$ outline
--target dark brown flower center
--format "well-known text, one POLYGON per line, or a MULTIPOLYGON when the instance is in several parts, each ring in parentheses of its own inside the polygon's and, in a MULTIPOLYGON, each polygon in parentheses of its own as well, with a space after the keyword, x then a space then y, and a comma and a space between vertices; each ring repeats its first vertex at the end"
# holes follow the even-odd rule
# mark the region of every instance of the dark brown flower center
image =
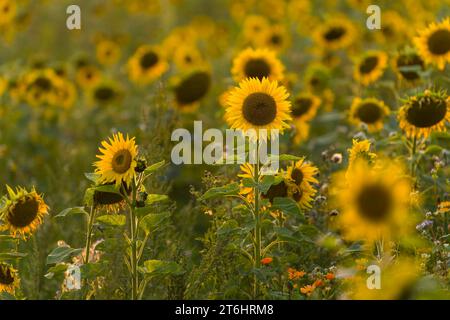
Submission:
POLYGON ((291 174, 291 178, 294 180, 297 185, 300 185, 302 183, 304 176, 303 172, 299 169, 298 168, 294 168, 291 174))
POLYGON ((283 181, 278 184, 270 186, 269 190, 264 194, 261 196, 266 199, 268 199, 272 204, 276 197, 287 197, 288 193, 288 188, 284 181, 283 181))
POLYGON ((450 51, 450 31, 449 31, 445 29, 441 29, 436 31, 429 37, 427 42, 428 46, 429 49, 432 54, 439 55, 443 55, 450 51))
POLYGON ((358 108, 356 112, 356 117, 360 119, 363 122, 367 124, 372 124, 380 120, 382 116, 382 111, 379 105, 375 103, 371 102, 366 102, 368 103, 362 103, 358 108))
POLYGON ((367 74, 374 70, 378 64, 378 57, 374 56, 369 56, 364 59, 359 66, 359 70, 361 74, 367 74))
POLYGON ((145 70, 150 68, 157 64, 159 59, 157 54, 154 52, 148 52, 141 57, 140 62, 140 66, 145 70))
POLYGON ((132 156, 129 150, 125 149, 124 149, 115 153, 112 160, 112 168, 115 173, 123 174, 129 170, 132 160, 132 156))
POLYGON ((18 201, 12 208, 9 212, 7 218, 9 223, 13 226, 17 228, 23 228, 30 225, 35 219, 38 215, 39 209, 39 203, 34 197, 28 196, 23 198, 18 200, 18 201))
POLYGON ((421 128, 428 128, 433 126, 445 119, 447 111, 447 102, 443 99, 439 99, 428 97, 426 97, 412 103, 410 107, 407 110, 406 114, 406 118, 408 122, 416 127, 421 128))
POLYGON ((384 221, 390 214, 393 206, 393 200, 391 194, 387 188, 381 185, 377 184, 371 184, 366 186, 361 190, 357 196, 356 201, 358 212, 363 218, 368 220, 374 223, 380 223, 384 221))
POLYGON ((198 101, 204 97, 208 93, 211 83, 211 77, 209 73, 205 72, 196 72, 181 82, 175 89, 175 95, 177 102, 181 105, 185 105, 193 103, 198 101))
POLYGON ((115 95, 115 92, 111 87, 103 86, 96 89, 94 95, 96 99, 96 100, 105 102, 113 99, 115 95))
POLYGON ((294 104, 292 110, 292 115, 295 117, 300 117, 308 112, 312 106, 313 101, 309 98, 305 98, 301 97, 302 98, 297 98, 294 102, 294 104))
POLYGON ((251 59, 246 63, 244 72, 247 77, 255 77, 261 80, 265 77, 269 77, 271 72, 271 70, 270 66, 265 59, 251 59))
POLYGON ((275 45, 279 45, 282 44, 282 39, 281 35, 275 34, 273 35, 272 35, 270 39, 271 43, 275 45))
POLYGON ((52 83, 51 82, 48 78, 44 77, 38 77, 34 82, 33 84, 38 88, 43 91, 50 91, 52 87, 52 83))
POLYGON ((269 124, 276 118, 277 112, 277 108, 276 103, 273 97, 265 93, 260 92, 256 92, 251 94, 247 96, 243 103, 243 115, 246 120, 252 124, 257 126, 261 126, 269 124))
POLYGON ((330 42, 335 41, 341 38, 346 32, 345 28, 341 27, 333 27, 331 28, 325 32, 324 37, 326 40, 330 42))
POLYGON ((11 285, 14 281, 14 277, 10 268, 5 264, 1 264, 0 267, 0 284, 7 285, 11 285))
POLYGON ((420 74, 417 72, 413 70, 402 70, 403 67, 414 67, 419 70, 423 70, 424 68, 424 63, 420 56, 416 54, 410 55, 404 55, 404 54, 398 56, 396 64, 399 69, 399 73, 407 80, 415 80, 419 78, 420 78, 420 74))

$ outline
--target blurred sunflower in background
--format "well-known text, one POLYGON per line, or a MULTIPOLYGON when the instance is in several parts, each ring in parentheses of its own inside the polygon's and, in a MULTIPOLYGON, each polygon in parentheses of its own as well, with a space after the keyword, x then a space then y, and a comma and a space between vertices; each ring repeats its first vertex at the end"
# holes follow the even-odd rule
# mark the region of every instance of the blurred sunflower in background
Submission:
POLYGON ((263 16, 259 15, 249 15, 244 20, 242 29, 243 35, 246 41, 247 42, 254 45, 258 43, 264 35, 269 28, 269 23, 267 19, 263 16))
POLYGON ((366 139, 361 140, 353 139, 352 142, 352 148, 348 149, 349 157, 348 170, 351 170, 352 167, 356 165, 361 161, 368 165, 372 165, 376 157, 375 153, 371 152, 371 142, 366 139))
POLYGON ((413 84, 417 81, 421 79, 421 73, 425 71, 425 63, 415 49, 410 47, 405 47, 397 52, 396 56, 394 58, 394 64, 393 68, 399 78, 413 84))
POLYGON ((79 65, 76 67, 76 71, 75 78, 77 83, 82 89, 91 88, 97 84, 101 81, 101 73, 99 69, 95 66, 91 64, 81 64, 83 65, 79 65))
POLYGON ((182 45, 173 53, 173 60, 176 66, 181 70, 192 68, 199 66, 203 63, 203 58, 199 50, 193 45, 182 45))
POLYGON ((112 40, 106 39, 102 39, 97 43, 96 48, 96 55, 98 62, 106 66, 109 66, 114 64, 117 63, 121 56, 121 51, 120 47, 118 43, 112 40))
POLYGON ((10 24, 16 16, 17 10, 17 6, 16 1, 6 0, 0 0, 0 26, 10 24))
POLYGON ((419 31, 419 36, 414 38, 414 42, 421 56, 426 63, 436 65, 439 70, 444 70, 445 66, 450 60, 450 18, 447 18, 439 23, 431 23, 426 29, 419 31))
POLYGON ((388 159, 379 160, 379 166, 373 167, 362 161, 355 163, 346 178, 343 172, 336 174, 333 178, 330 193, 341 212, 338 218, 338 225, 345 239, 352 240, 365 240, 369 242, 382 239, 400 238, 410 232, 412 217, 409 208, 409 197, 411 190, 411 180, 405 175, 403 166, 388 159))
POLYGON ((301 121, 308 121, 314 118, 321 103, 321 99, 315 95, 309 92, 300 92, 294 99, 292 103, 292 115, 294 122, 301 121))
POLYGON ((256 78, 260 80, 267 78, 272 81, 275 80, 281 81, 284 76, 284 67, 280 60, 276 56, 274 51, 267 49, 257 49, 247 48, 240 53, 234 58, 231 72, 235 81, 238 82, 246 78, 256 78))
POLYGON ((266 29, 264 33, 259 37, 259 41, 257 41, 257 46, 263 48, 267 48, 275 51, 280 52, 284 50, 290 46, 291 42, 291 38, 289 33, 287 29, 284 25, 280 24, 275 24, 266 29))
POLYGON ((9 293, 10 294, 14 294, 15 289, 19 287, 20 280, 19 279, 17 272, 13 267, 8 264, 1 262, 0 263, 0 293, 5 292, 9 293))
POLYGON ((95 173, 99 175, 98 179, 99 183, 115 183, 115 187, 120 187, 123 182, 126 186, 130 186, 130 184, 135 175, 135 168, 137 164, 136 158, 137 154, 137 148, 134 137, 130 139, 128 135, 125 139, 121 132, 114 134, 112 138, 109 138, 109 142, 105 140, 101 143, 103 147, 98 148, 102 155, 96 155, 100 160, 94 163, 95 168, 95 173))
POLYGON ((164 57, 162 53, 162 50, 157 47, 148 45, 141 45, 136 51, 130 59, 129 59, 127 64, 130 80, 137 84, 145 85, 150 83, 159 78, 162 74, 166 72, 169 66, 164 57))
POLYGON ((2 224, 0 226, 0 230, 9 230, 10 234, 14 236, 18 235, 23 238, 30 236, 43 222, 44 218, 48 213, 49 208, 43 199, 41 195, 38 194, 34 188, 29 192, 25 188, 19 187, 14 191, 11 187, 7 186, 8 195, 3 198, 4 205, 0 210, 0 216, 2 224))
POLYGON ((348 47, 355 41, 356 33, 356 29, 353 24, 350 20, 344 17, 334 17, 324 21, 323 23, 319 25, 315 32, 313 36, 318 46, 323 50, 334 50, 343 49, 348 47))
POLYGON ((281 86, 275 81, 271 81, 266 78, 262 80, 255 78, 249 78, 240 82, 238 86, 228 95, 227 106, 225 114, 225 119, 231 128, 245 131, 251 129, 256 129, 259 137, 259 129, 265 129, 269 130, 276 129, 282 131, 290 126, 286 123, 291 120, 290 110, 291 106, 290 102, 287 100, 288 94, 285 88, 281 86))
POLYGON ((122 93, 116 83, 111 81, 106 80, 102 80, 88 90, 90 102, 95 105, 104 106, 113 104, 119 101, 122 97, 122 93))
POLYGON ((208 68, 195 68, 181 75, 172 79, 175 104, 178 110, 185 112, 190 112, 195 111, 198 107, 200 102, 208 93, 212 84, 212 76, 208 68))
POLYGON ((428 137, 431 133, 436 131, 439 132, 446 131, 450 117, 450 98, 445 91, 439 91, 425 90, 424 92, 408 98, 400 109, 397 116, 400 128, 410 137, 428 137))
POLYGON ((362 99, 357 97, 353 99, 353 101, 349 111, 349 121, 354 124, 357 125, 365 124, 370 132, 378 131, 382 129, 384 125, 384 118, 390 114, 390 110, 384 103, 384 102, 375 98, 366 98, 362 99))
POLYGON ((388 57, 386 53, 382 51, 368 51, 363 55, 355 65, 354 75, 355 80, 366 86, 374 82, 380 78, 383 74, 388 62, 388 57))

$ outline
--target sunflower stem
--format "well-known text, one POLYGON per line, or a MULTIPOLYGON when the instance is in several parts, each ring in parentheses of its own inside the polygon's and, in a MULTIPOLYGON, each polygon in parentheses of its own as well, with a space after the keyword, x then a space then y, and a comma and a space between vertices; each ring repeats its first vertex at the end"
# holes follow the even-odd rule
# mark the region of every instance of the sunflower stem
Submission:
POLYGON ((136 207, 136 192, 137 186, 133 180, 132 191, 132 205, 130 208, 130 226, 131 248, 131 280, 132 289, 131 292, 131 300, 137 300, 137 295, 139 280, 138 282, 137 263, 137 221, 134 208, 136 207))
POLYGON ((92 238, 92 232, 95 215, 95 211, 94 206, 93 204, 90 209, 89 220, 87 226, 86 242, 85 247, 85 259, 84 264, 88 264, 89 263, 90 253, 90 249, 92 238))
MULTIPOLYGON (((261 223, 260 218, 261 220, 260 213, 260 191, 258 187, 259 179, 259 147, 257 147, 256 162, 254 165, 254 177, 255 183, 254 192, 255 200, 254 198, 255 204, 254 210, 255 224, 255 231, 254 252, 255 256, 254 261, 254 267, 255 271, 260 268, 261 262, 261 223)), ((254 300, 259 296, 259 282, 255 272, 254 279, 254 300)))
POLYGON ((412 144, 411 157, 411 165, 410 169, 411 175, 412 177, 414 174, 415 168, 414 170, 415 164, 415 157, 417 141, 417 137, 418 136, 414 135, 412 144))

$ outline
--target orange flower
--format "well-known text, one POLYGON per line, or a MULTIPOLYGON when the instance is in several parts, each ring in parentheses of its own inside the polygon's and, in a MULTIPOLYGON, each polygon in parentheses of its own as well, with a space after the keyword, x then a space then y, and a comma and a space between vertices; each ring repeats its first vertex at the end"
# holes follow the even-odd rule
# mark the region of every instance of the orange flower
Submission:
POLYGON ((325 277, 327 280, 333 280, 335 277, 336 276, 332 273, 327 273, 325 277))
POLYGON ((307 273, 303 271, 299 271, 293 268, 288 268, 288 276, 289 280, 297 280, 302 277, 307 273))
POLYGON ((265 257, 267 258, 263 258, 261 261, 261 262, 263 265, 267 265, 271 263, 273 260, 271 257, 265 257))
POLYGON ((313 284, 314 289, 315 288, 319 287, 323 285, 323 281, 321 279, 317 279, 313 284))
POLYGON ((307 295, 308 296, 314 291, 315 287, 312 285, 307 285, 303 287, 300 290, 300 292, 307 295))

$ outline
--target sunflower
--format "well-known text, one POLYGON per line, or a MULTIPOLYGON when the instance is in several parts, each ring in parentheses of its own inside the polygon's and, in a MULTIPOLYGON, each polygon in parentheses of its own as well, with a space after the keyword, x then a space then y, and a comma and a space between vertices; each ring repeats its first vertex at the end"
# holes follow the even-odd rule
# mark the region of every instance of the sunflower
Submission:
POLYGON ((307 92, 302 92, 297 95, 294 100, 292 104, 292 116, 294 121, 308 121, 314 118, 321 103, 321 99, 315 95, 311 93, 307 92))
POLYGON ((128 60, 128 71, 130 79, 134 82, 138 84, 148 84, 160 77, 168 68, 168 64, 162 54, 162 52, 159 48, 146 45, 142 45, 144 46, 139 47, 132 57, 128 60))
POLYGON ((336 17, 327 20, 319 26, 314 34, 314 38, 319 47, 328 50, 336 50, 345 48, 351 45, 355 39, 356 30, 353 24, 347 19, 343 17, 336 17))
POLYGON ((0 228, 3 230, 9 230, 10 234, 14 236, 20 235, 23 239, 30 235, 41 225, 46 214, 48 214, 48 208, 41 195, 38 194, 34 188, 29 192, 24 188, 18 187, 15 191, 7 185, 8 196, 4 196, 4 205, 0 212, 0 216, 3 224, 0 228))
POLYGON ((408 98, 398 112, 398 119, 400 128, 410 137, 428 137, 432 131, 446 131, 448 122, 450 121, 450 97, 443 91, 436 91, 426 90, 424 92, 412 97, 408 98))
POLYGON ((269 24, 267 20, 264 16, 256 15, 250 15, 245 18, 243 25, 243 34, 246 40, 253 44, 261 38, 264 33, 269 29, 269 24))
POLYGON ((203 60, 202 56, 198 49, 194 45, 190 45, 182 45, 174 52, 173 59, 176 65, 179 69, 183 70, 197 66, 201 64, 203 60))
POLYGON ((305 83, 309 90, 317 94, 321 93, 329 87, 331 80, 331 73, 330 69, 326 66, 322 64, 318 63, 314 63, 307 66, 305 73, 305 83))
POLYGON ((380 29, 379 32, 374 32, 375 38, 379 43, 384 45, 391 46, 398 46, 405 43, 410 41, 411 32, 410 34, 411 27, 399 13, 393 10, 387 10, 383 12, 381 27, 381 31, 380 29))
POLYGON ((362 161, 369 165, 373 164, 376 157, 376 153, 370 152, 371 146, 370 141, 366 139, 362 140, 352 139, 352 148, 348 149, 349 157, 349 163, 348 165, 349 169, 360 161, 362 161))
POLYGON ((71 82, 64 78, 58 76, 54 84, 55 92, 55 102, 54 100, 55 105, 59 106, 66 109, 72 107, 76 100, 77 96, 77 91, 75 85, 71 82))
POLYGON ((59 77, 56 74, 53 69, 47 68, 45 69, 39 69, 33 70, 25 74, 20 84, 21 95, 28 104, 32 106, 47 105, 54 105, 56 97, 55 94, 55 83, 59 77))
POLYGON ((369 98, 361 99, 357 97, 353 101, 349 113, 349 121, 356 125, 366 124, 369 132, 380 131, 383 127, 383 120, 390 112, 389 108, 381 101, 375 98, 369 98))
POLYGON ((277 174, 279 182, 277 183, 272 184, 267 191, 267 192, 261 194, 262 199, 267 199, 272 205, 276 197, 277 198, 280 197, 280 198, 289 197, 291 193, 292 187, 289 183, 284 177, 284 173, 282 172, 281 172, 277 174))
POLYGON ((199 102, 208 94, 212 80, 210 72, 205 68, 195 68, 182 76, 172 79, 175 103, 179 110, 189 112, 195 110, 199 106, 199 102))
POLYGON ((10 294, 14 294, 15 289, 19 287, 19 285, 20 281, 16 270, 11 266, 5 263, 1 262, 0 263, 0 293, 5 292, 9 293, 10 294))
POLYGON ((450 18, 447 18, 439 23, 432 23, 424 30, 420 31, 418 36, 413 39, 416 46, 423 60, 428 64, 434 64, 442 71, 445 67, 446 63, 450 61, 450 18))
POLYGON ((363 55, 355 65, 354 72, 354 76, 355 80, 366 86, 374 82, 379 79, 382 75, 387 65, 388 58, 386 53, 382 51, 368 51, 363 55))
POLYGON ((17 8, 16 1, 6 0, 0 0, 0 26, 6 25, 12 22, 13 20, 16 16, 17 8))
POLYGON ((251 201, 252 198, 253 200, 253 194, 254 188, 252 187, 248 187, 244 186, 243 180, 246 179, 253 179, 254 177, 254 166, 249 163, 245 163, 240 166, 241 173, 237 175, 242 179, 240 183, 240 192, 239 192, 242 196, 246 197, 251 201))
POLYGON ((109 144, 106 140, 101 143, 104 148, 99 148, 99 150, 102 154, 97 156, 100 160, 94 163, 95 168, 95 173, 99 174, 99 183, 115 183, 116 187, 119 187, 123 182, 126 186, 130 186, 130 184, 135 175, 135 168, 137 164, 136 160, 137 152, 137 148, 134 137, 129 139, 128 134, 125 140, 122 133, 118 133, 113 135, 113 138, 109 138, 109 144))
POLYGON ((413 83, 421 78, 420 72, 423 72, 425 68, 425 63, 415 49, 409 47, 405 47, 405 48, 398 52, 394 60, 394 68, 399 78, 413 83))
POLYGON ((107 81, 101 81, 91 88, 89 93, 91 102, 103 106, 112 104, 116 102, 122 98, 122 93, 115 83, 107 81))
POLYGON ((101 64, 109 66, 115 64, 120 58, 121 54, 121 50, 119 45, 117 42, 110 40, 105 39, 100 41, 99 41, 96 46, 96 55, 97 59, 101 64))
POLYGON ((261 80, 267 78, 272 81, 275 80, 281 81, 284 76, 284 66, 276 56, 274 51, 267 49, 255 49, 247 48, 235 57, 233 61, 233 66, 231 71, 234 79, 238 82, 246 78, 257 78, 261 80))
POLYGON ((411 216, 409 210, 409 197, 411 189, 411 180, 405 175, 403 166, 385 158, 375 167, 370 167, 367 163, 360 161, 354 164, 352 170, 346 174, 342 171, 333 177, 330 193, 341 213, 338 217, 338 225, 342 231, 344 238, 350 240, 364 240, 371 241, 378 240, 382 237, 387 240, 396 237, 400 238, 409 232, 411 225, 411 216))
POLYGON ((289 47, 291 39, 289 34, 285 26, 280 24, 276 24, 271 26, 262 34, 258 41, 256 41, 256 46, 264 48, 268 48, 277 52, 280 52, 289 47))
MULTIPOLYGON (((115 213, 124 207, 126 203, 122 195, 111 192, 94 190, 93 201, 95 208, 98 208, 106 210, 106 212, 115 213)), ((131 193, 131 187, 126 185, 125 183, 122 183, 123 188, 129 196, 131 193)), ((114 183, 110 182, 102 185, 111 185, 114 183)))
POLYGON ((309 122, 300 120, 296 120, 298 121, 294 121, 295 132, 293 141, 295 145, 298 145, 309 138, 310 126, 309 122))
POLYGON ((93 65, 85 65, 77 67, 75 78, 78 85, 83 88, 91 88, 96 85, 100 82, 101 78, 100 70, 96 67, 93 65))
POLYGON ((311 164, 305 161, 304 158, 294 163, 287 167, 286 175, 290 181, 289 185, 291 186, 291 197, 299 203, 300 207, 306 209, 311 207, 311 203, 315 194, 317 192, 311 184, 317 184, 318 180, 314 176, 318 174, 319 172, 318 168, 311 164))
POLYGON ((255 129, 259 138, 259 129, 267 129, 268 131, 275 129, 282 131, 290 126, 285 122, 291 120, 290 111, 291 103, 287 100, 288 94, 285 88, 281 86, 275 81, 271 81, 266 78, 262 80, 254 78, 249 78, 240 82, 238 87, 234 88, 228 97, 227 106, 225 113, 225 119, 232 129, 237 129, 245 131, 251 129, 255 129))

